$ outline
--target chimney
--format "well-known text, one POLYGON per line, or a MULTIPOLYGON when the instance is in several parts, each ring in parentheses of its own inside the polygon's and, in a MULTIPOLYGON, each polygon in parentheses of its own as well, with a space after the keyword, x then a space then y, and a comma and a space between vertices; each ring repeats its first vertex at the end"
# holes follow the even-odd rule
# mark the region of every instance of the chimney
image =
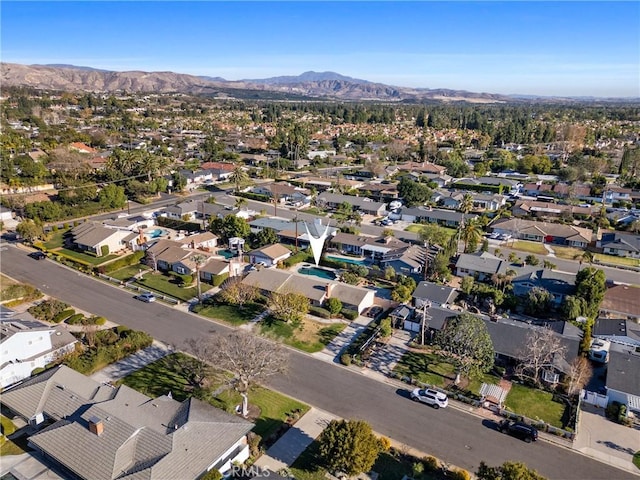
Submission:
POLYGON ((331 298, 331 294, 336 284, 330 283, 326 285, 326 298, 331 298))
POLYGON ((104 429, 104 425, 101 419, 97 418, 99 417, 92 416, 89 420, 89 430, 93 433, 98 436, 102 435, 104 429))

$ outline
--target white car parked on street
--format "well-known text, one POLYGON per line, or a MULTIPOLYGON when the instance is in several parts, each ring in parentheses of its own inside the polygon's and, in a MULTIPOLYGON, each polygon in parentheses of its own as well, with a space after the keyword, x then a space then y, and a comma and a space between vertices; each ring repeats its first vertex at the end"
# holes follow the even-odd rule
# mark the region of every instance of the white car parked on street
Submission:
POLYGON ((417 388, 411 392, 411 399, 417 402, 421 402, 431 406, 436 409, 441 408, 447 407, 448 403, 448 399, 447 395, 441 392, 431 389, 423 389, 417 388))

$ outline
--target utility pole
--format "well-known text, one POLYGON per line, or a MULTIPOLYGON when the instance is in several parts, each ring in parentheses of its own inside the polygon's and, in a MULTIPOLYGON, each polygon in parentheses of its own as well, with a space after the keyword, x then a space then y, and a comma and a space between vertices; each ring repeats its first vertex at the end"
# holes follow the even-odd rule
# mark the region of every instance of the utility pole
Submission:
POLYGON ((421 325, 421 343, 424 347, 425 343, 425 335, 427 320, 427 315, 426 310, 431 307, 431 302, 425 301, 423 304, 423 315, 421 325))

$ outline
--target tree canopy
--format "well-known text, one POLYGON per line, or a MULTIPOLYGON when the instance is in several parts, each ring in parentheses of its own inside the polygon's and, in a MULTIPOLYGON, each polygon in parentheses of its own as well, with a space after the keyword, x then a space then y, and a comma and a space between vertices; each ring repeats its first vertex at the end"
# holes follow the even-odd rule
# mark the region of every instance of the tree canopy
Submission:
POLYGON ((529 468, 522 462, 506 462, 497 467, 490 467, 483 461, 482 461, 476 474, 477 480, 545 480, 547 479, 536 472, 536 471, 529 468))
POLYGON ((319 453, 328 469, 334 473, 343 472, 350 476, 356 475, 371 470, 379 454, 382 450, 382 442, 375 436, 370 425, 362 420, 332 420, 319 437, 319 453))
POLYGON ((444 351, 456 361, 460 374, 471 375, 487 372, 493 367, 495 354, 493 344, 485 323, 482 319, 472 314, 465 313, 458 316, 449 318, 446 322, 445 328, 438 333, 435 341, 444 351))

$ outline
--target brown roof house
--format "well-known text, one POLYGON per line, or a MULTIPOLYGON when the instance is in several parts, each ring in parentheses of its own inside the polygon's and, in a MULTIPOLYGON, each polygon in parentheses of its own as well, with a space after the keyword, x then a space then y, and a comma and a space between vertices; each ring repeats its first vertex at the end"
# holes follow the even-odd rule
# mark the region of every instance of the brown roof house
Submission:
POLYGON ((197 399, 190 398, 180 402, 173 399, 170 393, 156 398, 150 398, 124 385, 116 387, 99 383, 65 366, 58 366, 29 379, 3 392, 2 404, 39 430, 28 438, 29 446, 58 465, 66 478, 77 478, 90 480, 195 479, 214 468, 223 473, 229 473, 233 462, 243 462, 250 456, 246 436, 253 424, 237 416, 229 414, 197 399))
POLYGON ((567 245, 579 248, 586 248, 592 241, 594 236, 592 230, 571 225, 512 218, 513 219, 501 219, 493 223, 491 226, 494 232, 501 234, 508 234, 515 238, 546 243, 561 245, 567 245))
POLYGON ((81 224, 71 230, 72 241, 79 250, 86 251, 94 254, 98 257, 121 250, 125 247, 124 240, 131 232, 129 231, 115 229, 106 227, 96 222, 89 221, 81 224))
POLYGON ((248 254, 251 263, 257 264, 261 263, 268 267, 276 266, 280 262, 291 256, 292 252, 284 246, 278 243, 274 244, 268 245, 252 251, 248 254))

